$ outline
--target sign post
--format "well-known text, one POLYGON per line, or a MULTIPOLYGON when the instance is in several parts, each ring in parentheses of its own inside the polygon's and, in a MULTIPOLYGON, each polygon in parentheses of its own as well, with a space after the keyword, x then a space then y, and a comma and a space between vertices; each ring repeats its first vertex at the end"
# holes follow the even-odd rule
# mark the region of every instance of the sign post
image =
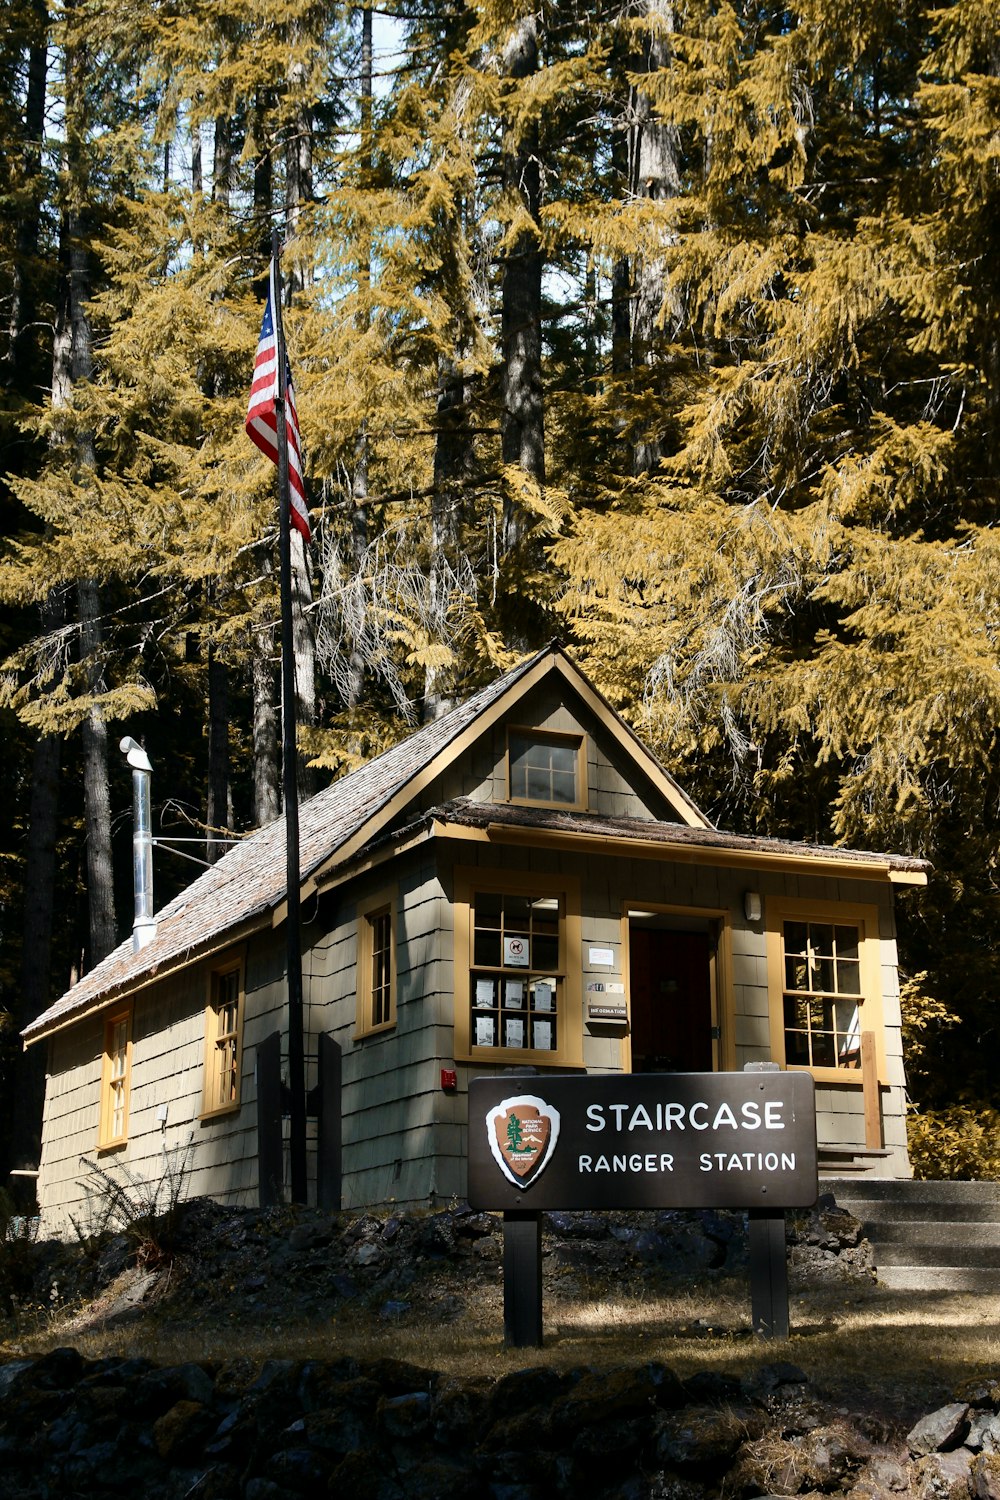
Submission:
POLYGON ((504 1310, 504 1343, 511 1348, 540 1348, 542 1344, 542 1280, 541 1215, 536 1211, 509 1210, 504 1212, 503 1227, 504 1310))
POLYGON ((749 1263, 751 1290, 751 1318, 754 1332, 764 1338, 786 1339, 789 1334, 789 1313, 787 1259, 785 1240, 785 1213, 771 1210, 750 1209, 749 1214, 749 1263))
POLYGON ((814 1205, 818 1191, 814 1084, 808 1074, 763 1070, 744 1073, 694 1074, 504 1076, 471 1080, 469 1099, 469 1201, 472 1208, 505 1212, 505 1336, 518 1347, 541 1343, 540 1211, 556 1209, 745 1208, 751 1213, 751 1274, 754 1328, 767 1338, 788 1336, 787 1277, 784 1242, 784 1209, 814 1205))

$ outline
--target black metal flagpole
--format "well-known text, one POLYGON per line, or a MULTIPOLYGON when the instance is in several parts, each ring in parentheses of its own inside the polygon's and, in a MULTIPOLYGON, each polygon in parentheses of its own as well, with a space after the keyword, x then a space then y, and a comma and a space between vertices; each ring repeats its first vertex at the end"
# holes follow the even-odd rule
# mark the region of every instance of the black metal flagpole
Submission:
POLYGON ((290 1181, 292 1202, 305 1204, 307 1197, 306 1151, 306 1109, 304 1063, 303 1002, 300 918, 300 876, 294 650, 292 620, 290 505, 286 407, 287 367, 281 313, 280 253, 279 231, 272 231, 271 298, 277 361, 277 393, 275 404, 278 456, 281 627, 283 792, 286 835, 287 904, 286 909, 286 957, 288 1005, 288 1057, 290 1105, 290 1181))

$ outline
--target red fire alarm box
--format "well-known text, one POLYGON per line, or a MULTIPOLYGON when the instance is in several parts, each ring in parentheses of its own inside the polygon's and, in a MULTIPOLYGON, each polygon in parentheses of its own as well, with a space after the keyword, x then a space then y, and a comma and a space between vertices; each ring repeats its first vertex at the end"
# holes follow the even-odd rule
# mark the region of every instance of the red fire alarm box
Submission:
POLYGON ((444 1068, 441 1071, 441 1088, 445 1091, 455 1091, 457 1088, 457 1070, 444 1068))

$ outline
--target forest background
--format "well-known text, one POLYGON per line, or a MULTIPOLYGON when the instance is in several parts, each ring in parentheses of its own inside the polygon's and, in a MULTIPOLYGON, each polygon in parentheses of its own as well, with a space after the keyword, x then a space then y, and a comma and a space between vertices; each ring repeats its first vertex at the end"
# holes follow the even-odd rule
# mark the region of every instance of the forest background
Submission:
MULTIPOLYGON (((0 43, 0 715, 2 722, 0 861, 0 1177, 32 1155, 32 1089, 17 1030, 127 933, 132 917, 130 779, 116 739, 140 738, 154 762, 154 831, 206 859, 279 812, 274 475, 242 431, 273 225, 285 239, 286 328, 303 434, 315 543, 295 552, 296 663, 307 790, 351 769, 539 645, 557 636, 716 821, 731 829, 924 854, 935 863, 929 888, 899 900, 914 1150, 924 1171, 998 1173, 997 713, 1000 701, 1000 9, 995 0, 761 0, 403 0, 381 13, 391 46, 374 50, 371 8, 297 0, 8 0, 0 43)), ((158 905, 197 873, 181 856, 157 853, 158 905)))

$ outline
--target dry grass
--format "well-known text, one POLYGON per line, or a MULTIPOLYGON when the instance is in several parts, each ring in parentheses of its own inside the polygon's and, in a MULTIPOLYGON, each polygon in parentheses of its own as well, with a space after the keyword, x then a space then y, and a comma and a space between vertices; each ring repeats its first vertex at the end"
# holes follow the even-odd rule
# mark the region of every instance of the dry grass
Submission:
POLYGON ((868 1407, 904 1424, 951 1397, 966 1381, 995 1372, 1000 1364, 1000 1295, 891 1292, 875 1286, 831 1285, 800 1292, 791 1299, 792 1337, 786 1342, 764 1341, 751 1336, 748 1285, 738 1281, 703 1285, 662 1296, 644 1295, 548 1297, 545 1307, 545 1345, 541 1351, 504 1349, 502 1296, 498 1286, 481 1287, 458 1318, 435 1314, 433 1302, 416 1306, 398 1321, 381 1321, 373 1311, 349 1304, 334 1317, 277 1327, 237 1306, 207 1324, 184 1326, 159 1315, 155 1305, 128 1322, 106 1322, 98 1305, 74 1317, 50 1319, 45 1329, 0 1347, 6 1357, 73 1342, 87 1357, 144 1355, 163 1363, 271 1358, 393 1357, 462 1377, 494 1377, 533 1363, 561 1368, 661 1360, 683 1377, 706 1368, 741 1375, 774 1360, 789 1360, 802 1368, 820 1392, 850 1408, 868 1407))

